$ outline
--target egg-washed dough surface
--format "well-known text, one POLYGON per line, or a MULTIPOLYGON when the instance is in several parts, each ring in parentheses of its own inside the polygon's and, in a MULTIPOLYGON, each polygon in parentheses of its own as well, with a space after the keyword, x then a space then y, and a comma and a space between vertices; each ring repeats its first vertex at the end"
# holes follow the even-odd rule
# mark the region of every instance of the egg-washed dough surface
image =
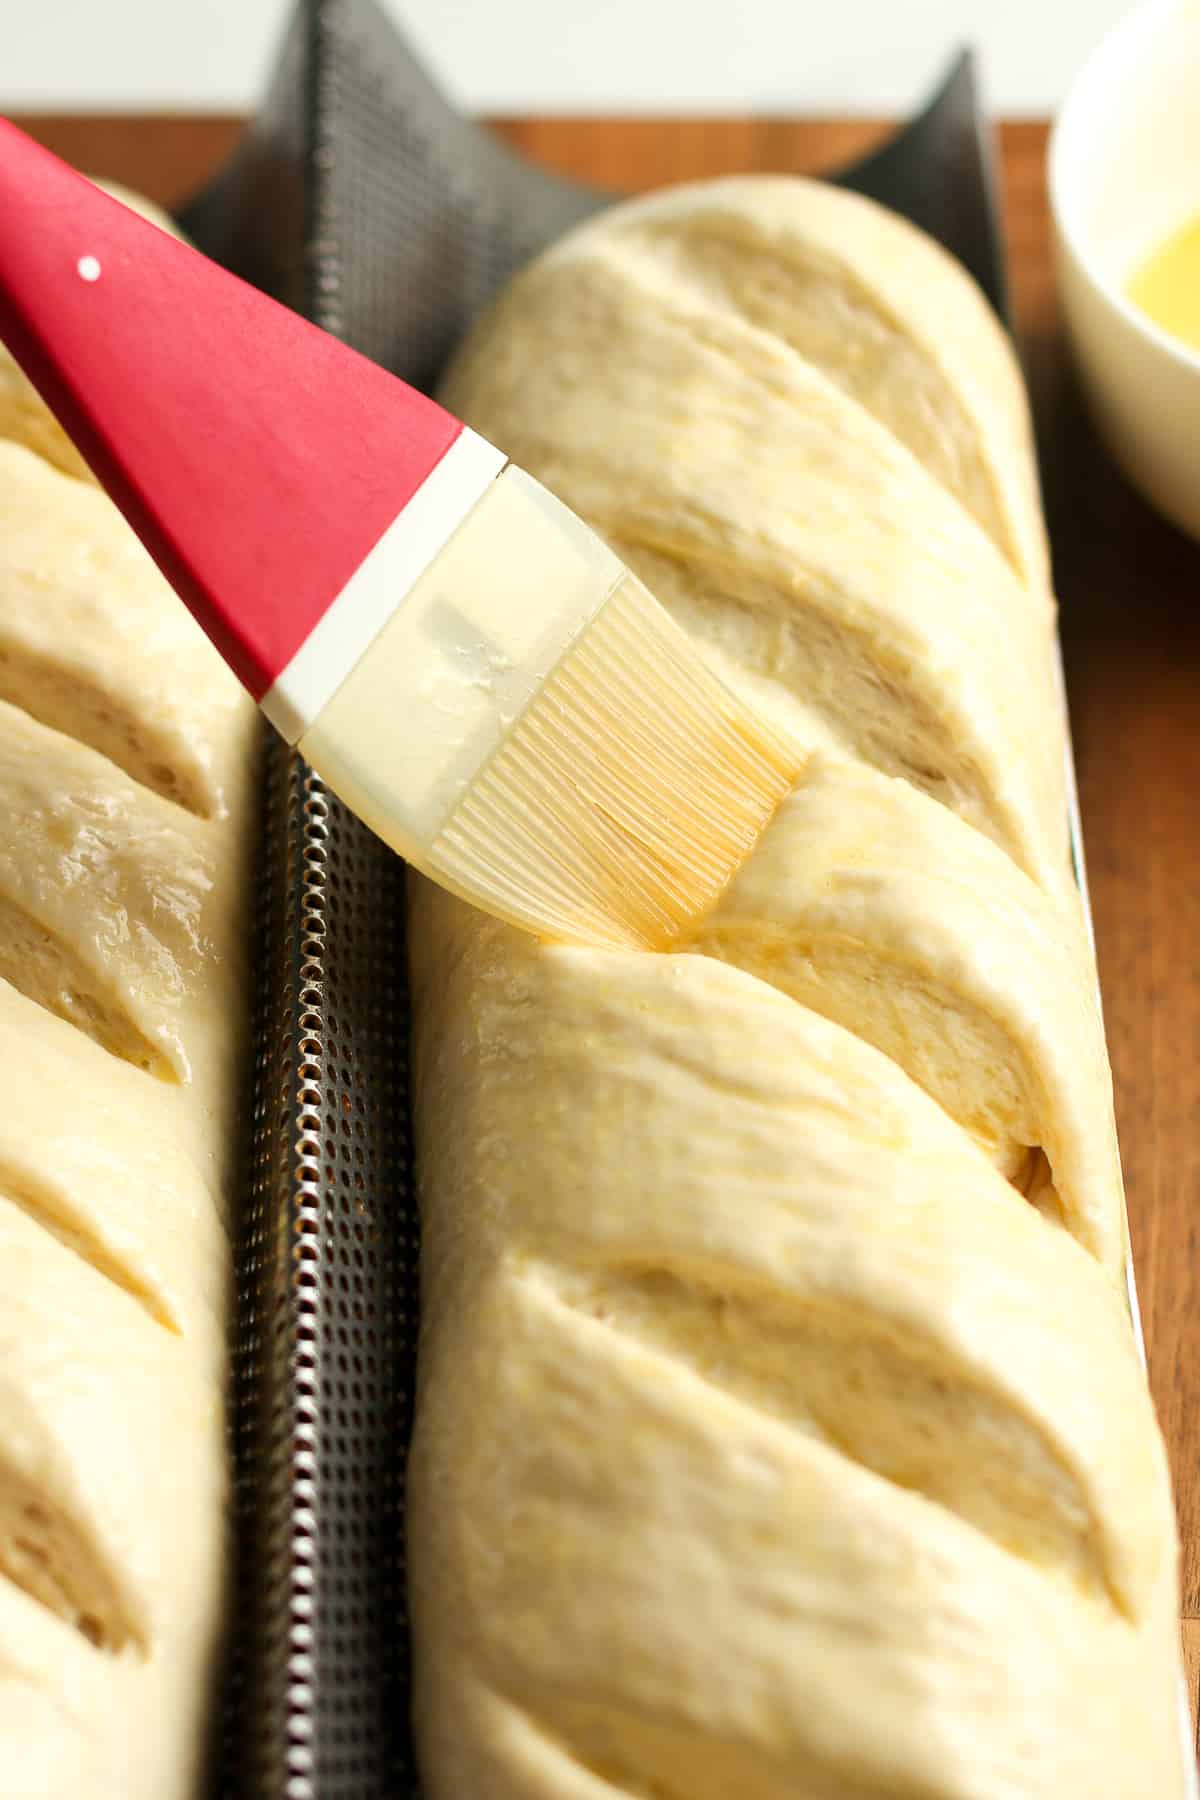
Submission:
POLYGON ((1023 579, 1036 589, 1048 589, 1049 568, 1025 391, 1018 363, 981 292, 963 281, 961 266, 941 246, 901 217, 864 198, 819 182, 758 175, 665 191, 629 210, 599 218, 593 228, 605 242, 648 246, 741 317, 774 333, 876 417, 974 517, 1023 579))
POLYGON ((1127 1251, 1110 1078, 1082 908, 1048 897, 988 839, 910 785, 858 764, 819 754, 814 756, 747 863, 688 939, 688 947, 736 963, 885 1051, 971 1133, 1014 1184, 1096 1255, 1119 1282, 1127 1251))
POLYGON ((58 472, 30 449, 0 436, 0 700, 15 702, 41 723, 77 738, 140 784, 202 818, 215 818, 245 802, 244 698, 184 606, 173 600, 153 562, 109 500, 90 482, 65 488, 58 472))
POLYGON ((998 841, 1037 881, 1063 889, 1069 880, 1060 709, 1052 662, 1053 614, 1042 591, 1025 586, 976 522, 890 432, 788 343, 736 313, 667 256, 600 235, 593 226, 517 279, 473 334, 446 384, 446 403, 596 525, 698 642, 777 691, 777 708, 799 707, 793 734, 802 742, 812 712, 848 753, 920 785, 998 841))
MULTIPOLYGON (((6 1286, 0 1340, 0 1735, 5 1800, 197 1800, 206 1790, 226 1596, 229 1486, 224 1396, 234 1174, 245 1017, 247 860, 257 728, 255 711, 103 495, 70 468, 57 425, 25 389, 18 442, 0 442, 0 1057, 6 1096, 0 1123, 0 1258, 6 1286)), ((12 387, 0 362, 0 436, 13 433, 12 387)))
POLYGON ((593 520, 731 680, 810 751, 793 795, 683 954, 656 958, 537 945, 415 881, 412 937, 425 1320, 408 1518, 418 1747, 429 1800, 1060 1800, 1177 1800, 1184 1792, 1178 1728, 1176 1550, 1168 1474, 1123 1296, 1124 1214, 1093 962, 1067 867, 1062 724, 1027 412, 1010 352, 974 288, 936 249, 854 197, 787 180, 709 184, 618 208, 564 240, 515 282, 467 343, 445 386, 450 405, 593 520))

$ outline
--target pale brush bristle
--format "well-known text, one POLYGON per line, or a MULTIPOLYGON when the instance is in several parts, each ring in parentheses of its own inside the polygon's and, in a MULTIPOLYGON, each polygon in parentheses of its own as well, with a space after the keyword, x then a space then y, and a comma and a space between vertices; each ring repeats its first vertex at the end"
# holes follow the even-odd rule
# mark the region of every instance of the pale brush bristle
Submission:
POLYGON ((450 886, 488 909, 547 936, 575 941, 662 948, 711 906, 745 858, 795 779, 800 760, 709 674, 687 637, 634 577, 628 575, 573 645, 475 780, 432 846, 427 866, 450 886))

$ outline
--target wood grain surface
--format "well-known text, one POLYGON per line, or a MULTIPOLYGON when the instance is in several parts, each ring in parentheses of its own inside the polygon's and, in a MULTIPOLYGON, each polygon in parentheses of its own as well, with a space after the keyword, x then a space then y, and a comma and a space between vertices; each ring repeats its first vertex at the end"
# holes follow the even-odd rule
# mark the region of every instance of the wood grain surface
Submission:
MULTIPOLYGON (((1193 1704, 1200 1676, 1200 1278, 1197 1207, 1200 1198, 1200 550, 1162 522, 1123 483, 1097 446, 1081 409, 1062 344, 1053 283, 1044 174, 1045 126, 1022 123, 1001 126, 1006 223, 1021 346, 1030 375, 1054 548, 1084 827, 1137 1274, 1152 1383, 1175 1474, 1182 1534, 1184 1631, 1193 1704)), ((690 177, 740 170, 821 171, 855 155, 887 132, 877 121, 527 119, 498 122, 497 129, 517 148, 555 168, 612 188, 632 190, 690 177)), ((93 172, 128 182, 170 206, 187 196, 231 146, 238 126, 232 118, 36 118, 23 121, 42 141, 93 172)))

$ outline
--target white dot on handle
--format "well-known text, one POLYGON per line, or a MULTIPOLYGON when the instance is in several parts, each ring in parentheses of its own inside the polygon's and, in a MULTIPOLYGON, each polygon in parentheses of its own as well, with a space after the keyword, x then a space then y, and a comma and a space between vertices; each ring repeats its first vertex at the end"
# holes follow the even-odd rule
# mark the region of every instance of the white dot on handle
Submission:
POLYGON ((95 282, 100 277, 101 267, 99 260, 93 255, 84 255, 77 262, 77 272, 84 281, 95 282))

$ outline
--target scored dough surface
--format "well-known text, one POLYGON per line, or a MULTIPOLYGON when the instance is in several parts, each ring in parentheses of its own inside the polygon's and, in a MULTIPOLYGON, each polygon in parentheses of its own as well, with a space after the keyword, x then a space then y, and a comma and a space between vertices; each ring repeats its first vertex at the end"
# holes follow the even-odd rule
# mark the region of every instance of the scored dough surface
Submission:
POLYGON ((446 402, 595 525, 697 639, 810 713, 852 754, 924 787, 1002 844, 1031 875, 1046 885, 1065 885, 1067 856, 1060 710, 1052 663, 1053 614, 1042 592, 1024 585, 975 521, 884 427, 782 339, 745 320, 663 258, 590 230, 519 277, 473 334, 446 385, 446 402))
POLYGON ((976 290, 936 247, 855 197, 785 179, 708 184, 621 206, 566 238, 516 280, 467 342, 444 387, 447 403, 592 520, 726 675, 808 751, 793 794, 682 953, 662 958, 539 945, 415 879, 411 935, 424 1319, 408 1516, 418 1748, 429 1800, 1061 1800, 1180 1800, 1176 1552, 1169 1478, 1122 1290, 1127 1234, 1094 967, 1068 865, 1062 717, 1028 414, 1012 354, 976 290))
POLYGON ((6 1295, 0 1322, 0 1727, 6 1800, 199 1800, 207 1785, 228 1576, 229 1480, 225 1401, 234 1177, 245 1044, 247 866, 258 731, 256 712, 12 364, 0 355, 0 1069, 0 1256, 6 1295))
POLYGON ((182 604, 166 605, 163 578, 110 501, 91 483, 65 487, 58 473, 28 448, 5 440, 0 419, 0 698, 21 706, 42 723, 79 739, 142 784, 205 819, 245 805, 245 717, 242 692, 182 604))

